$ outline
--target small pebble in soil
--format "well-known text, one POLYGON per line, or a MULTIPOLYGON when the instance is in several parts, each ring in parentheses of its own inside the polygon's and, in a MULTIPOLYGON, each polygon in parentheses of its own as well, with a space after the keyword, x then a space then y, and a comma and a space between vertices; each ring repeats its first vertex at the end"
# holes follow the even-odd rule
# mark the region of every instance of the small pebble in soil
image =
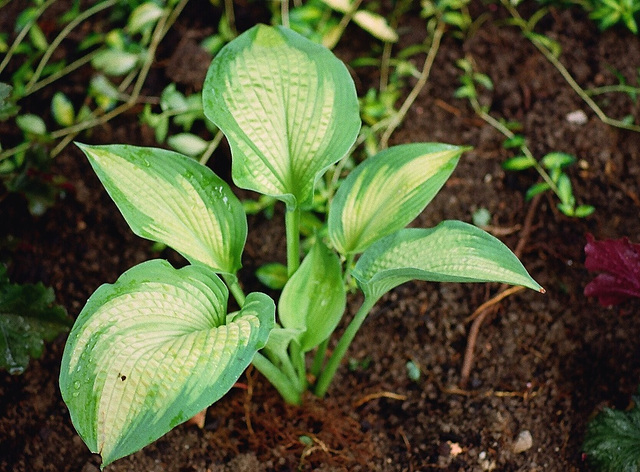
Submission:
POLYGON ((518 435, 513 444, 512 449, 515 454, 521 453, 531 448, 533 444, 533 439, 531 433, 527 430, 522 430, 518 435))
POLYGON ((583 125, 588 122, 588 118, 585 112, 581 110, 577 110, 567 114, 565 117, 566 121, 572 124, 583 125))

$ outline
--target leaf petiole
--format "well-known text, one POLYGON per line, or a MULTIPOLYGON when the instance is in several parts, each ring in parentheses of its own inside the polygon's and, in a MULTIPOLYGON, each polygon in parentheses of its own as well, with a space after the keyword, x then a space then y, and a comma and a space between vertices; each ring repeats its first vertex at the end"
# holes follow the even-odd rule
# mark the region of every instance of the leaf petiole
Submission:
POLYGON ((300 264, 299 246, 300 240, 300 210, 297 204, 291 209, 288 205, 285 215, 286 236, 287 248, 287 260, 288 276, 291 277, 297 270, 300 264))
POLYGON ((325 395, 345 354, 359 329, 378 299, 377 297, 372 298, 366 297, 365 298, 357 313, 347 327, 328 361, 326 366, 320 375, 315 386, 314 393, 321 398, 325 395))
POLYGON ((260 353, 256 353, 252 362, 255 368, 263 374, 276 389, 287 403, 297 405, 301 404, 302 399, 301 392, 296 389, 296 388, 289 378, 268 359, 260 353))
POLYGON ((237 277, 226 274, 221 274, 223 279, 227 285, 231 293, 238 304, 241 309, 245 302, 245 295, 243 291, 238 282, 237 277))

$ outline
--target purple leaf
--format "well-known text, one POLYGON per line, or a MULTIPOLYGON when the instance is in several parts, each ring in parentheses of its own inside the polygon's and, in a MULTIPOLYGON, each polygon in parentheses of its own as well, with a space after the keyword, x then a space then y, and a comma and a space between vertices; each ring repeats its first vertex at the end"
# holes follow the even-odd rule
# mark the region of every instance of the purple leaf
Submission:
POLYGON ((640 244, 633 244, 626 238, 611 240, 596 241, 592 235, 587 234, 587 243, 585 247, 585 266, 588 270, 602 272, 584 288, 585 296, 597 296, 600 304, 604 306, 616 305, 632 297, 640 297, 640 244))

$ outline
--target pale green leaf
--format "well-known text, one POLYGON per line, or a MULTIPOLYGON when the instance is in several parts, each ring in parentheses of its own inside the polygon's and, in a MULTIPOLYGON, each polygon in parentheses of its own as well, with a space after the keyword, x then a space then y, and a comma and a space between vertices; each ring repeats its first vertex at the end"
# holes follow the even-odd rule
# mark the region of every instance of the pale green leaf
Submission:
POLYGON ((57 124, 65 127, 70 126, 74 123, 75 117, 75 113, 73 105, 69 98, 62 92, 58 91, 53 96, 51 104, 51 109, 53 117, 57 124))
POLYGON ((63 356, 60 377, 61 394, 70 411, 73 424, 91 451, 102 456, 104 466, 147 445, 217 400, 228 391, 251 361, 257 351, 263 347, 274 324, 275 306, 269 297, 260 293, 249 294, 242 311, 233 315, 226 315, 227 289, 213 271, 202 265, 188 266, 177 271, 165 261, 153 260, 134 267, 121 276, 115 284, 102 286, 93 294, 80 314, 70 334, 63 356))
POLYGON ((117 76, 123 75, 129 72, 135 67, 138 62, 139 58, 137 54, 127 52, 115 49, 106 49, 98 52, 93 58, 91 63, 94 68, 103 72, 108 75, 117 76))
POLYGON ((129 17, 127 26, 130 33, 136 33, 141 31, 147 27, 153 25, 163 14, 163 8, 152 2, 145 2, 134 9, 129 17))
POLYGON ((572 208, 575 203, 575 198, 572 191, 572 185, 569 176, 563 173, 559 175, 556 183, 557 187, 557 194, 560 199, 562 203, 570 205, 572 208))
POLYGON ((403 229, 379 241, 366 250, 359 259, 352 274, 368 297, 376 299, 393 288, 412 279, 442 282, 499 282, 525 286, 542 292, 541 287, 529 275, 515 255, 499 240, 482 230, 472 225, 458 221, 444 221, 434 228, 428 229, 403 229))
POLYGON ((502 167, 503 169, 513 171, 519 171, 527 169, 535 166, 536 162, 534 158, 529 156, 520 155, 510 158, 503 162, 502 167))
POLYGON ((208 142, 199 136, 192 133, 180 133, 170 136, 167 140, 167 144, 176 151, 191 157, 198 156, 202 154, 207 148, 209 144, 208 142))
POLYGON ((527 201, 530 200, 537 195, 542 193, 550 189, 549 183, 545 182, 540 182, 538 183, 533 185, 527 190, 526 195, 525 197, 527 201))
POLYGON ((280 263, 268 263, 263 265, 256 270, 255 274, 259 281, 269 288, 275 290, 282 290, 288 280, 288 270, 286 266, 280 263))
POLYGON ((351 0, 322 0, 323 3, 327 5, 334 10, 343 13, 348 13, 352 8, 352 4, 351 0))
POLYGON ((585 218, 590 215, 595 211, 595 207, 590 205, 579 205, 575 210, 575 216, 579 218, 585 218))
POLYGON ((144 238, 163 243, 175 249, 191 262, 200 262, 222 272, 235 274, 241 265, 241 256, 247 233, 247 221, 240 202, 234 195, 228 185, 208 168, 185 156, 171 151, 123 145, 92 146, 77 144, 85 153, 98 176, 134 233, 144 238))
POLYGON ((541 160, 541 165, 547 169, 564 168, 571 165, 576 162, 576 158, 569 154, 561 152, 552 152, 545 155, 541 160))
POLYGON ((342 278, 341 265, 337 256, 321 242, 317 241, 298 269, 291 277, 283 289, 278 305, 279 320, 284 328, 299 330, 302 334, 297 338, 303 352, 309 351, 329 337, 336 327, 344 312, 346 304, 346 294, 342 278))
POLYGON ((332 244, 341 254, 360 253, 375 241, 407 225, 423 210, 444 184, 453 171, 464 148, 450 145, 435 143, 414 143, 392 147, 366 160, 350 173, 338 190, 330 206, 328 221, 329 234, 332 244))
POLYGON ((392 42, 394 43, 398 41, 398 36, 395 30, 390 26, 385 18, 375 13, 365 10, 361 10, 356 12, 353 18, 353 21, 366 31, 378 39, 388 42, 392 42))
POLYGON ((46 134, 46 125, 44 121, 40 116, 33 114, 24 114, 16 117, 16 124, 23 132, 36 135, 42 135, 46 134))
POLYGON ((203 91, 204 114, 225 133, 232 150, 232 178, 238 186, 276 197, 291 206, 311 204, 314 183, 328 167, 346 155, 357 136, 360 127, 359 108, 354 84, 345 66, 327 49, 286 28, 257 25, 227 44, 216 56, 209 69, 203 91))
POLYGON ((49 46, 47 39, 44 33, 37 23, 31 25, 29 32, 29 37, 33 45, 40 51, 46 51, 49 46))

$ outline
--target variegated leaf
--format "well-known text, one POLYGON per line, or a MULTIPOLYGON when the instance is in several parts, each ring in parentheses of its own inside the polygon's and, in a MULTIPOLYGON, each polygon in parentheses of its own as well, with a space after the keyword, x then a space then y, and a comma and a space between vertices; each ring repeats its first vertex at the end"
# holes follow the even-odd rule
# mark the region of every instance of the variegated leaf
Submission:
POLYGON ((372 299, 376 299, 393 288, 412 279, 441 282, 499 282, 523 286, 540 291, 544 291, 540 285, 532 279, 516 256, 501 241, 475 226, 458 221, 445 221, 430 229, 404 229, 388 236, 369 247, 361 256, 352 273, 365 294, 372 299))
POLYGON ((315 182, 329 166, 344 157, 356 139, 360 127, 359 108, 354 84, 345 66, 327 49, 286 28, 257 25, 233 40, 217 54, 208 71, 203 91, 203 102, 206 116, 224 132, 230 144, 233 156, 232 177, 238 186, 276 197, 286 202, 289 207, 310 203, 315 182))
POLYGON ((241 257, 247 233, 247 221, 242 205, 226 183, 206 167, 193 160, 175 152, 159 149, 122 145, 92 146, 77 144, 86 155, 105 188, 116 204, 134 233, 142 237, 166 244, 179 252, 192 263, 198 262, 209 266, 220 272, 235 274, 241 265, 241 257))
POLYGON ((165 261, 153 260, 136 266, 125 273, 112 285, 103 285, 93 294, 80 314, 71 332, 63 355, 60 379, 60 386, 63 398, 69 408, 74 426, 91 451, 102 455, 103 465, 141 449, 218 399, 227 392, 265 343, 275 323, 275 305, 269 297, 260 293, 249 294, 242 310, 233 316, 226 314, 227 288, 211 269, 201 265, 189 266, 177 271, 165 261))
POLYGON ((405 226, 419 214, 438 192, 453 171, 461 154, 467 148, 437 143, 416 143, 396 146, 383 151, 363 162, 347 177, 338 190, 330 206, 328 222, 329 234, 332 243, 337 250, 343 254, 360 253, 377 240, 405 226))

